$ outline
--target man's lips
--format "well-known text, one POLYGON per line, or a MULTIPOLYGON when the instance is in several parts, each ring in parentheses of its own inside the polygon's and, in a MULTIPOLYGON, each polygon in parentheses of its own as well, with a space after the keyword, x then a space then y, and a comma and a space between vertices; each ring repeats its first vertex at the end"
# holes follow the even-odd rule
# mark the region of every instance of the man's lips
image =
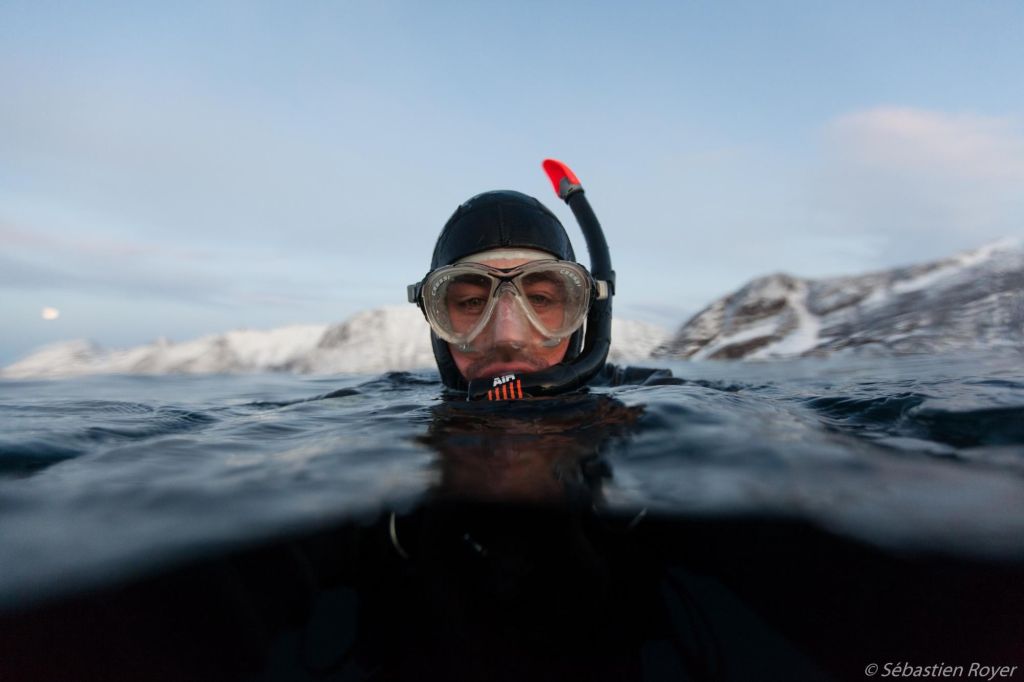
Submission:
POLYGON ((500 363, 490 364, 474 372, 474 379, 486 377, 491 377, 511 373, 527 373, 539 370, 529 363, 500 363))

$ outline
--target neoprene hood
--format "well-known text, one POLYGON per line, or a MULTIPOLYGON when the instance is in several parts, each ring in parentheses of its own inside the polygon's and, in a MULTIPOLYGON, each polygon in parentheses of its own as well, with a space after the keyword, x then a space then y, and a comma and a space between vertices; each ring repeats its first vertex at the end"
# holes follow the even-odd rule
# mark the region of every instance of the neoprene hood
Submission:
POLYGON ((435 246, 430 269, 452 264, 469 255, 496 248, 515 247, 543 250, 562 260, 575 261, 575 256, 566 231, 556 216, 537 199, 513 190, 496 190, 476 195, 459 206, 443 227, 435 246))

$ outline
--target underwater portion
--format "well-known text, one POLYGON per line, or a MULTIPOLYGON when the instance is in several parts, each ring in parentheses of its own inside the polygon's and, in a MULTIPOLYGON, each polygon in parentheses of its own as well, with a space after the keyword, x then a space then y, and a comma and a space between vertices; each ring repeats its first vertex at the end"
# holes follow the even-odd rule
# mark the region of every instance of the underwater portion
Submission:
POLYGON ((1020 353, 716 364, 667 361, 676 378, 601 388, 556 399, 474 403, 447 400, 430 372, 317 378, 286 376, 101 376, 78 380, 0 380, 0 660, 13 679, 92 675, 115 679, 408 679, 425 665, 448 679, 771 679, 862 679, 865 665, 887 661, 1023 663, 1024 615, 1024 368, 1020 353))

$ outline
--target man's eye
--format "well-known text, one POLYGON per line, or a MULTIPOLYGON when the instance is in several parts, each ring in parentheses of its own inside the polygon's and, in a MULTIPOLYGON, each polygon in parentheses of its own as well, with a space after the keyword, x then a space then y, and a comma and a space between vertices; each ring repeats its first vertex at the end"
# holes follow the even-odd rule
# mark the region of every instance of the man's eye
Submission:
POLYGON ((486 303, 486 299, 479 297, 474 297, 459 301, 457 305, 460 311, 467 314, 479 314, 483 309, 486 303))
POLYGON ((528 297, 531 305, 535 309, 543 309, 551 306, 555 302, 551 298, 545 295, 537 294, 533 294, 528 297))

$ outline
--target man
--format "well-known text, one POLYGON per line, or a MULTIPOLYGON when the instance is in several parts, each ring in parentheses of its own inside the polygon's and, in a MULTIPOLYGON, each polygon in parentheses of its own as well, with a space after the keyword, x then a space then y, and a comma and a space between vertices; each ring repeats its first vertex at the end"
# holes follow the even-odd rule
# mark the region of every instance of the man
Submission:
POLYGON ((614 292, 614 277, 604 237, 575 175, 560 162, 548 160, 543 164, 556 190, 577 215, 591 255, 593 274, 577 263, 568 235, 557 217, 535 198, 510 190, 491 191, 474 196, 459 207, 444 226, 435 245, 429 274, 421 281, 409 287, 409 300, 420 307, 431 328, 432 348, 444 385, 455 391, 467 392, 469 398, 508 399, 566 393, 592 383, 613 384, 671 377, 665 370, 623 370, 604 365, 610 343, 611 297, 614 292))
POLYGON ((460 206, 444 226, 434 249, 430 274, 422 281, 419 302, 431 327, 434 352, 444 383, 450 388, 461 389, 467 381, 513 372, 526 373, 541 371, 579 354, 579 330, 588 312, 592 277, 577 263, 568 236, 558 219, 537 200, 514 191, 493 191, 477 195, 460 206))

